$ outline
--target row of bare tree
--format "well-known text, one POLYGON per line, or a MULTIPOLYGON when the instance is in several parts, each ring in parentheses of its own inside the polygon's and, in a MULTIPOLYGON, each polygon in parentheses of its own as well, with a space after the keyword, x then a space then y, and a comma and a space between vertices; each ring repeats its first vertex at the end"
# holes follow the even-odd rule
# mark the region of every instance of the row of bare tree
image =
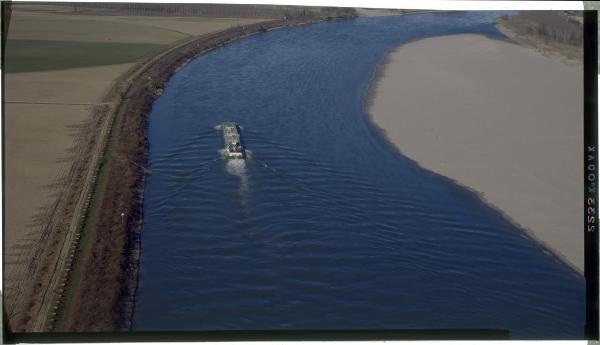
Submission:
POLYGON ((580 13, 566 13, 563 11, 524 11, 519 15, 525 24, 525 29, 528 34, 532 34, 541 38, 546 42, 551 41, 558 42, 569 45, 580 46, 583 41, 583 25, 575 17, 583 15, 580 13))

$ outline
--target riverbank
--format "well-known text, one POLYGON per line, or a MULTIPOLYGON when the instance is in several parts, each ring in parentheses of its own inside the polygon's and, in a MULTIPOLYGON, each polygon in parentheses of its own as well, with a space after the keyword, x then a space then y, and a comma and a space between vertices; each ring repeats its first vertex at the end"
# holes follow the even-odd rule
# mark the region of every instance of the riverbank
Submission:
POLYGON ((80 262, 79 281, 74 286, 72 295, 63 307, 65 318, 57 323, 56 330, 85 331, 101 331, 130 328, 135 295, 143 211, 142 207, 147 158, 147 119, 153 101, 160 96, 171 75, 188 61, 202 54, 249 35, 283 27, 306 24, 324 19, 315 19, 303 21, 278 20, 248 25, 203 36, 184 43, 166 52, 146 65, 130 84, 116 113, 103 160, 99 163, 98 184, 94 193, 96 197, 90 206, 84 230, 89 236, 79 257, 80 262))
POLYGON ((498 209, 521 228, 555 254, 579 273, 583 273, 583 221, 580 210, 583 191, 581 146, 583 122, 582 94, 583 76, 582 66, 547 57, 531 49, 477 35, 457 35, 432 38, 406 44, 391 52, 372 83, 367 106, 371 120, 382 129, 388 139, 401 152, 424 168, 448 177, 478 193, 481 198, 498 209))

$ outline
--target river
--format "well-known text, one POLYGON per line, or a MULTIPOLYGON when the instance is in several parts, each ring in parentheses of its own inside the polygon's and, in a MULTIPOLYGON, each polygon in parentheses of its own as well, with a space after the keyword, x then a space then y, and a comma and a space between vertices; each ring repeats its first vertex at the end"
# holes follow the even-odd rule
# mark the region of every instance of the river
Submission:
POLYGON ((367 119, 364 109, 364 97, 378 65, 390 50, 403 43, 428 37, 459 33, 479 33, 503 40, 503 36, 493 27, 494 12, 421 13, 397 17, 361 18, 277 30, 249 37, 195 59, 173 76, 161 97, 154 103, 149 126, 149 176, 146 184, 139 283, 134 320, 134 330, 240 330, 486 328, 508 329, 513 338, 583 338, 585 303, 584 280, 475 195, 446 178, 423 169, 396 151, 367 119), (250 157, 245 161, 221 159, 222 136, 214 127, 227 120, 239 122, 250 157))

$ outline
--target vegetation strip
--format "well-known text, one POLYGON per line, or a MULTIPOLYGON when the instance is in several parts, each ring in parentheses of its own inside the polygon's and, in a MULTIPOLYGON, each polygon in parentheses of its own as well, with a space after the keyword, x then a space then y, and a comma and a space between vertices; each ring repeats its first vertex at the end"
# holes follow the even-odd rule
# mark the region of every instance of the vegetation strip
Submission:
POLYGON ((524 46, 532 48, 547 56, 557 56, 562 57, 565 62, 573 64, 582 64, 583 58, 583 42, 582 19, 581 13, 564 13, 561 11, 550 12, 544 11, 524 11, 517 15, 509 16, 502 16, 496 20, 496 28, 505 35, 515 42, 524 46))

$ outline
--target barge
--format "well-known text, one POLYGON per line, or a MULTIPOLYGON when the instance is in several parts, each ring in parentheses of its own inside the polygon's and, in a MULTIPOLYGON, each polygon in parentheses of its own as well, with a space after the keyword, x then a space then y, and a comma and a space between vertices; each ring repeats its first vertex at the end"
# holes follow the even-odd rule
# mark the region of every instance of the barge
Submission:
POLYGON ((225 151, 227 158, 234 159, 244 159, 246 156, 246 154, 241 135, 240 127, 236 123, 232 122, 226 122, 219 126, 223 133, 224 145, 225 151))

